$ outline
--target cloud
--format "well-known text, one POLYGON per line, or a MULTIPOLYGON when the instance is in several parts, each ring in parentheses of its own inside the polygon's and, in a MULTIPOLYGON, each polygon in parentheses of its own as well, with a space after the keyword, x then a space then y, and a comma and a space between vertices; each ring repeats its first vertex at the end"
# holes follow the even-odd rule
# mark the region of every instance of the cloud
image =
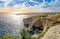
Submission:
POLYGON ((57 6, 59 11, 60 5, 60 0, 0 0, 0 8, 2 7, 5 8, 3 7, 9 8, 7 7, 12 8, 12 7, 15 8, 22 8, 20 7, 27 8, 38 8, 38 9, 42 8, 46 8, 47 10, 47 8, 55 10, 53 9, 57 9, 57 6))

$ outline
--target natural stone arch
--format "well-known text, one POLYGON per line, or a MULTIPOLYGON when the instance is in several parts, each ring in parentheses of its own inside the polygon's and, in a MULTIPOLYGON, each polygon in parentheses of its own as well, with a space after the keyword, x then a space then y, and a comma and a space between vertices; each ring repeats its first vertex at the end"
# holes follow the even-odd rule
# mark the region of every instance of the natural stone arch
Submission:
POLYGON ((43 20, 44 22, 45 20, 44 21, 42 17, 42 19, 38 18, 37 19, 33 19, 35 20, 33 21, 29 24, 28 30, 30 31, 34 30, 31 28, 34 26, 38 27, 43 27, 44 28, 43 20), (42 26, 40 26, 40 25, 41 25, 42 26))
POLYGON ((39 24, 39 21, 41 21, 43 26, 44 27, 43 32, 46 32, 49 28, 52 27, 53 25, 55 25, 54 23, 59 22, 60 21, 60 14, 52 14, 52 15, 48 15, 47 17, 44 18, 38 18, 33 20, 32 22, 29 24, 28 30, 32 30, 32 27, 34 25, 34 23, 36 23, 38 21, 39 24), (38 20, 40 20, 38 21, 38 20))

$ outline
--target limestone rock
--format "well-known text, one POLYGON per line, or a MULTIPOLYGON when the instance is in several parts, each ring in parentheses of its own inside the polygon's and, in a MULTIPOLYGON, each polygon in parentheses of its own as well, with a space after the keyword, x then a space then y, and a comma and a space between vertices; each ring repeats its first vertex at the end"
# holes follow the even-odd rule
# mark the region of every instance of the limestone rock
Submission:
POLYGON ((60 39, 60 25, 56 25, 58 26, 54 26, 49 29, 48 30, 42 39, 60 39))
MULTIPOLYGON (((24 22, 25 26, 29 26, 27 27, 29 31, 33 31, 33 27, 34 25, 37 29, 38 26, 39 28, 41 24, 43 29, 42 31, 45 32, 51 27, 56 25, 60 24, 60 14, 47 14, 45 15, 35 16, 25 19, 24 18, 24 22)), ((41 31, 40 29, 39 31, 41 31)))

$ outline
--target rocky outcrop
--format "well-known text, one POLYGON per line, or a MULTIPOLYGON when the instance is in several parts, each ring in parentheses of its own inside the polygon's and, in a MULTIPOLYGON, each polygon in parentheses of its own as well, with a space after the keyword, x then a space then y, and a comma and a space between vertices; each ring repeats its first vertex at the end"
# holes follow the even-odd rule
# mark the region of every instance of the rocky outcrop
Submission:
POLYGON ((60 25, 56 25, 58 26, 54 26, 49 29, 48 30, 42 39, 60 39, 60 25))
MULTIPOLYGON (((40 27, 41 24, 43 28, 42 32, 47 32, 48 29, 53 26, 60 24, 60 14, 56 13, 57 14, 48 14, 44 15, 36 16, 30 18, 26 18, 29 19, 25 21, 26 24, 26 21, 28 25, 29 24, 27 28, 28 28, 29 31, 33 31, 33 27, 32 29, 33 26, 40 27)), ((39 29, 39 31, 40 31, 40 30, 39 29)))

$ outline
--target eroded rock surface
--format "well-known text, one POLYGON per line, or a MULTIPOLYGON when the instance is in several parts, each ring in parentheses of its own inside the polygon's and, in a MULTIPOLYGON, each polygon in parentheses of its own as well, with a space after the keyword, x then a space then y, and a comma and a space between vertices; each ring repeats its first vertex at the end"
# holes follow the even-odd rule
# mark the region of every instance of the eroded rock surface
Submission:
POLYGON ((60 39, 60 25, 56 25, 58 26, 54 26, 49 29, 46 33, 42 39, 60 39))
POLYGON ((37 27, 35 28, 36 31, 40 31, 42 30, 36 30, 36 29, 38 26, 39 28, 41 24, 43 28, 42 32, 47 32, 47 30, 53 26, 60 24, 60 14, 56 13, 57 14, 49 14, 37 16, 32 17, 28 18, 27 17, 27 21, 25 18, 24 23, 27 24, 28 27, 27 27, 29 31, 33 31, 33 26, 37 27))

